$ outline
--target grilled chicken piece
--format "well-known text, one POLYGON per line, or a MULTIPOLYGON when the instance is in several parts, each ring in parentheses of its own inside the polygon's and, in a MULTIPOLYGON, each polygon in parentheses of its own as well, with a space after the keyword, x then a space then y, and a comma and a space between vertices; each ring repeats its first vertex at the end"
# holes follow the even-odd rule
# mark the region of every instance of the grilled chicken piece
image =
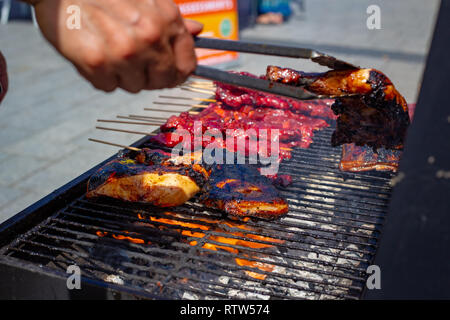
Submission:
POLYGON ((292 85, 300 85, 302 78, 310 79, 312 83, 304 87, 308 90, 319 95, 336 96, 336 101, 331 107, 335 114, 339 115, 337 122, 337 128, 332 137, 332 145, 336 146, 346 143, 354 143, 359 146, 366 145, 375 149, 382 147, 389 149, 402 149, 407 129, 410 123, 407 102, 395 88, 391 81, 382 73, 374 69, 356 69, 339 71, 335 70, 320 74, 304 73, 290 69, 268 66, 266 77, 270 80, 292 85), (342 97, 350 94, 356 94, 352 97, 342 97))
POLYGON ((101 168, 89 179, 87 196, 88 198, 104 196, 132 202, 145 202, 161 207, 168 207, 181 205, 203 190, 200 200, 207 206, 222 210, 231 215, 260 217, 268 219, 273 219, 287 212, 288 208, 287 202, 279 196, 277 191, 268 178, 261 175, 257 168, 247 165, 217 165, 213 167, 199 164, 201 153, 194 153, 185 156, 171 157, 165 153, 146 149, 136 154, 130 153, 131 158, 124 158, 113 160, 101 168))
POLYGON ((167 207, 181 205, 198 193, 208 177, 209 173, 205 168, 199 165, 186 165, 181 163, 177 165, 173 164, 170 158, 165 154, 145 150, 136 155, 134 159, 125 158, 113 160, 101 168, 89 179, 87 197, 105 196, 132 202, 143 202, 150 203, 156 206, 167 207))
POLYGON ((222 210, 229 214, 237 216, 249 216, 258 217, 266 219, 274 219, 288 212, 288 203, 279 195, 277 190, 271 183, 269 179, 261 175, 257 169, 249 165, 218 165, 213 169, 210 177, 204 188, 204 191, 200 197, 201 202, 207 206, 222 210))

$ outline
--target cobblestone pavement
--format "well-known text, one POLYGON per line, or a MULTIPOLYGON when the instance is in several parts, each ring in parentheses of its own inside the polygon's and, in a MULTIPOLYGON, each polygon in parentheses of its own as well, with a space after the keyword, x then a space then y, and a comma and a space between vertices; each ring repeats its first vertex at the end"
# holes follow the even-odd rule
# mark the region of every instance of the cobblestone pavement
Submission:
MULTIPOLYGON (((0 27, 0 49, 7 59, 10 82, 10 90, 0 108, 0 222, 12 216, 49 193, 73 179, 116 152, 116 148, 88 142, 87 138, 92 137, 129 145, 141 137, 137 135, 101 131, 95 129, 96 119, 113 119, 118 114, 144 114, 143 107, 151 106, 160 94, 193 95, 178 89, 149 92, 132 95, 122 91, 106 94, 95 90, 76 73, 73 67, 56 53, 44 40, 31 23, 13 22, 0 27)), ((439 1, 407 0, 388 1, 344 0, 308 0, 306 4, 306 12, 298 12, 285 24, 278 26, 257 26, 242 33, 243 39, 289 44, 315 48, 362 66, 377 68, 386 73, 410 102, 416 100, 439 1), (367 7, 376 3, 381 9, 381 30, 370 30, 366 27, 367 7)), ((311 71, 323 70, 306 61, 243 54, 236 69, 245 70, 259 74, 264 73, 266 64, 276 64, 311 71)), ((139 126, 133 130, 152 130, 157 127, 139 126)), ((147 113, 167 117, 167 113, 147 113)))

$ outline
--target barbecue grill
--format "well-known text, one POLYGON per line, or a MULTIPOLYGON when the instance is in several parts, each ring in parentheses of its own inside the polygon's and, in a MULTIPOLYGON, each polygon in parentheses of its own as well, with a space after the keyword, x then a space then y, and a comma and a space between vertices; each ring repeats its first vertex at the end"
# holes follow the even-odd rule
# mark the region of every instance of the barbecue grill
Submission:
MULTIPOLYGON (((295 298, 318 299, 360 299, 367 278, 366 269, 372 263, 386 212, 391 189, 390 183, 391 173, 344 173, 339 171, 340 148, 330 148, 329 142, 334 129, 330 127, 315 135, 314 142, 309 149, 294 149, 292 160, 281 163, 280 174, 292 174, 294 184, 281 190, 281 194, 289 201, 290 211, 286 217, 273 221, 226 218, 221 212, 209 209, 195 201, 167 210, 148 205, 130 204, 109 199, 87 200, 84 195, 87 179, 98 167, 91 170, 3 224, 1 229, 0 274, 9 276, 2 280, 2 294, 6 297, 42 296, 42 288, 48 287, 46 298, 67 298, 66 278, 67 267, 74 264, 80 268, 83 278, 81 287, 92 286, 91 290, 83 290, 86 298, 103 291, 103 296, 112 292, 130 293, 134 297, 173 299, 250 299, 284 299, 295 298), (39 273, 41 280, 27 283, 28 275, 39 273)), ((148 146, 148 139, 143 139, 133 146, 148 146)))

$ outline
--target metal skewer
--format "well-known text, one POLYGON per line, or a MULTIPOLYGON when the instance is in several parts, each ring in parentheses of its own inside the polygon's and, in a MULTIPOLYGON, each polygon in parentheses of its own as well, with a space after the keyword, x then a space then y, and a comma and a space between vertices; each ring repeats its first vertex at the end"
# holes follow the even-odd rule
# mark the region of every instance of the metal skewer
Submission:
MULTIPOLYGON (((96 121, 100 122, 111 123, 131 124, 138 125, 146 125, 157 126, 161 126, 162 123, 141 122, 124 121, 114 120, 107 120, 99 119, 96 121)), ((138 120, 136 119, 136 121, 140 121, 138 120)))
POLYGON ((185 104, 177 103, 165 102, 161 102, 155 101, 154 104, 161 105, 168 105, 175 106, 190 107, 207 108, 208 106, 209 105, 195 104, 185 104))
POLYGON ((194 92, 206 94, 211 95, 215 95, 215 91, 209 90, 205 90, 192 88, 180 86, 179 88, 183 90, 194 92))
MULTIPOLYGON (((144 108, 144 110, 149 111, 156 111, 161 112, 176 113, 184 112, 186 111, 174 110, 157 109, 153 108, 144 108)), ((189 111, 187 112, 190 114, 195 115, 200 113, 201 112, 189 111)))
POLYGON ((205 102, 218 102, 214 99, 207 99, 191 97, 184 97, 170 96, 160 95, 159 98, 170 99, 187 100, 191 100, 205 102))
POLYGON ((136 134, 148 136, 155 136, 156 134, 144 132, 138 131, 127 130, 112 128, 103 127, 99 126, 96 126, 96 129, 104 130, 109 131, 121 132, 126 133, 136 134))
POLYGON ((113 143, 101 140, 90 138, 87 139, 90 141, 95 142, 108 145, 114 146, 130 150, 135 151, 141 151, 141 149, 124 145, 113 143))

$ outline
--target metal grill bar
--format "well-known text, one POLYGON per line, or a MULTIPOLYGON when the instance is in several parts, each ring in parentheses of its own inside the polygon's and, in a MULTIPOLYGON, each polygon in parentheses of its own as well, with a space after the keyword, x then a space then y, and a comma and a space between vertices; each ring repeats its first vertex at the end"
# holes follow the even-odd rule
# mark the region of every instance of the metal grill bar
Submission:
MULTIPOLYGON (((62 248, 55 246, 45 245, 41 243, 33 241, 25 240, 22 242, 36 246, 41 246, 47 250, 56 251, 73 255, 78 257, 89 258, 88 254, 85 254, 62 248)), ((69 241, 81 245, 92 246, 90 242, 76 240, 76 239, 52 236, 44 234, 41 235, 51 239, 60 241, 63 240, 69 241)), ((305 279, 298 277, 295 279, 298 281, 306 281, 329 286, 345 287, 346 286, 339 285, 307 279, 305 279)), ((152 262, 157 261, 164 262, 164 260, 154 258, 154 257, 148 254, 144 255, 132 252, 133 255, 137 255, 141 258, 146 259, 152 262)), ((130 266, 134 269, 141 269, 146 271, 141 266, 132 264, 127 264, 125 265, 130 266)), ((26 252, 30 254, 34 252, 29 251, 21 249, 14 248, 13 251, 20 252, 26 252)), ((232 269, 237 270, 245 270, 252 271, 250 268, 236 267, 232 267, 232 269)), ((197 260, 210 263, 210 260, 199 257, 195 257, 197 260)), ((46 256, 42 254, 32 254, 37 256, 49 258, 51 256, 46 256)), ((268 284, 272 284, 277 285, 277 282, 267 282, 268 284)), ((66 263, 68 265, 76 260, 72 260, 66 263)), ((276 275, 282 278, 286 278, 286 276, 282 275, 276 275)), ((310 290, 308 291, 319 293, 321 293, 315 290, 310 290)), ((203 268, 205 272, 210 272, 212 271, 203 268)), ((110 269, 108 270, 102 270, 111 272, 115 270, 110 269)), ((63 260, 59 259, 54 261, 62 262, 63 260)), ((260 273, 267 274, 271 274, 264 271, 260 273)), ((357 287, 351 287, 356 290, 360 289, 357 287)), ((343 297, 345 296, 340 295, 336 295, 336 297, 343 297)), ((83 266, 83 270, 87 270, 86 266, 83 266)), ((289 286, 293 288, 297 288, 299 286, 289 286)), ((95 269, 98 271, 99 270, 98 265, 95 269)), ((162 273, 165 275, 170 275, 167 273, 162 273)), ((139 277, 134 277, 134 279, 139 279, 139 277)), ((190 279, 193 280, 198 281, 198 279, 190 279)), ((106 248, 109 246, 102 245, 106 248)), ((90 259, 94 262, 96 260, 90 259)), ((303 290, 305 288, 299 287, 303 290)), ((111 247, 110 250, 115 248, 111 247)), ((279 298, 283 298, 280 295, 279 298)), ((347 298, 353 298, 351 297, 346 297, 347 298)), ((235 287, 233 288, 240 289, 235 287)), ((131 250, 130 253, 131 256, 131 250)))
MULTIPOLYGON (((274 228, 275 225, 288 226, 302 229, 306 229, 323 232, 324 233, 335 233, 335 230, 329 230, 316 228, 303 224, 293 224, 285 223, 279 224, 276 222, 272 222, 271 229, 285 232, 294 235, 309 236, 312 234, 305 232, 296 232, 288 230, 288 231, 284 228, 274 228)), ((152 221, 145 219, 139 219, 131 217, 127 217, 127 219, 156 225, 171 229, 178 229, 196 232, 205 232, 201 229, 197 228, 178 226, 152 221)), ((263 232, 249 231, 245 230, 245 234, 251 234, 269 237, 281 240, 289 241, 291 238, 280 236, 279 234, 275 234, 262 231, 263 232)), ((219 236, 225 236, 231 238, 237 238, 249 241, 266 244, 271 244, 270 242, 251 239, 242 237, 238 237, 230 234, 211 231, 209 234, 219 236)), ((101 219, 88 216, 82 216, 62 211, 63 214, 83 217, 89 220, 107 223, 108 220, 101 219)), ((363 242, 340 240, 343 242, 367 246, 373 246, 373 245, 363 242)), ((342 230, 341 235, 355 236, 365 238, 370 238, 368 235, 356 235, 342 230)), ((110 212, 89 209, 88 212, 97 214, 100 213, 111 216, 110 212)), ((192 219, 185 219, 178 217, 170 217, 170 219, 182 222, 192 222, 192 219)), ((200 220, 195 222, 195 224, 213 227, 212 224, 200 220)), ((313 235, 316 237, 328 240, 334 240, 336 239, 326 236, 313 235)), ((153 213, 153 216, 163 218, 168 218, 168 216, 155 213, 153 213)), ((241 229, 230 228, 229 232, 244 231, 241 229)), ((123 224, 122 229, 130 228, 129 224, 123 224)), ((358 252, 365 253, 371 253, 370 251, 358 250, 358 252)), ((250 226, 257 226, 257 225, 250 223, 246 224, 250 226)), ((88 209, 77 207, 84 211, 88 209)), ((321 246, 319 243, 315 245, 321 246)), ((330 247, 328 244, 326 247, 330 247)), ((336 249, 340 249, 337 246, 336 249)))
MULTIPOLYGON (((366 279, 361 276, 354 276, 349 274, 334 272, 325 271, 323 270, 304 267, 293 266, 286 264, 278 263, 279 266, 290 267, 295 269, 300 270, 316 273, 331 275, 357 281, 363 281, 366 279)), ((79 244, 83 244, 89 247, 92 247, 92 244, 86 241, 81 241, 77 238, 80 238, 80 233, 73 232, 69 230, 65 230, 61 228, 57 228, 49 226, 48 229, 52 229, 58 231, 64 231, 74 236, 75 234, 76 238, 68 238, 67 237, 55 236, 39 232, 36 235, 53 239, 59 241, 67 241, 74 242, 79 244)), ((150 248, 149 250, 144 250, 147 254, 151 252, 163 253, 163 250, 154 249, 150 248)), ((88 238, 92 240, 97 237, 85 233, 81 233, 81 237, 88 238)), ((266 262, 260 259, 251 258, 247 258, 248 260, 258 262, 266 262)), ((216 254, 228 255, 238 257, 237 255, 230 254, 226 252, 219 252, 216 254)), ((136 245, 130 246, 134 249, 140 249, 140 247, 136 245)), ((202 249, 201 247, 198 247, 197 250, 202 251, 206 253, 206 249, 202 249)), ((113 240, 120 243, 120 240, 113 240)), ((248 250, 250 251, 257 252, 256 250, 248 250)), ((169 251, 164 253, 172 253, 169 251)), ((363 272, 360 269, 359 272, 363 272)))

